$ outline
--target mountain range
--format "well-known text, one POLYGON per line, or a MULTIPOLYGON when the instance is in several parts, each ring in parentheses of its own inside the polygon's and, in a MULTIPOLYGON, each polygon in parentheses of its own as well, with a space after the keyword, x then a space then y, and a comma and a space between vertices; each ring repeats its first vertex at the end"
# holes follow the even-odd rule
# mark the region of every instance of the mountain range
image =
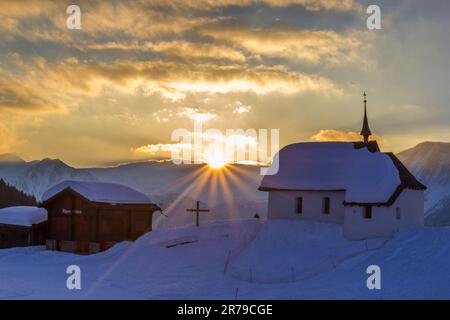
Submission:
MULTIPOLYGON (((202 214, 202 220, 226 219, 234 217, 251 218, 257 213, 263 218, 266 214, 267 193, 257 191, 261 178, 259 167, 246 165, 229 165, 226 170, 209 170, 203 164, 176 165, 169 161, 149 161, 125 164, 106 168, 74 168, 57 159, 46 159, 28 162, 13 154, 0 155, 0 178, 19 189, 40 199, 41 195, 50 187, 64 180, 100 181, 125 184, 148 195, 163 208, 165 213, 159 220, 162 227, 194 222, 195 215, 186 213, 186 208, 193 206, 198 199, 203 206, 211 209, 211 213, 202 214)), ((412 148, 398 153, 399 158, 421 182, 429 187, 425 193, 426 225, 450 225, 450 143, 438 142, 423 142, 412 148)))
POLYGON ((40 199, 43 193, 52 186, 64 180, 97 181, 116 183, 127 185, 147 195, 163 209, 164 214, 157 218, 155 224, 162 228, 178 226, 195 222, 195 214, 187 214, 186 209, 195 206, 197 200, 201 201, 201 207, 211 209, 211 214, 203 214, 201 220, 224 220, 235 217, 251 218, 258 212, 263 218, 266 214, 266 194, 257 191, 261 178, 258 166, 236 165, 229 165, 226 169, 227 175, 221 170, 209 170, 205 164, 176 165, 169 161, 149 161, 125 164, 112 167, 100 168, 74 168, 57 159, 47 159, 27 162, 17 157, 0 155, 0 178, 19 189, 40 199))
POLYGON ((427 189, 425 193, 425 220, 427 225, 450 225, 450 143, 438 142, 423 142, 412 148, 399 153, 398 157, 420 181, 426 185, 427 189))

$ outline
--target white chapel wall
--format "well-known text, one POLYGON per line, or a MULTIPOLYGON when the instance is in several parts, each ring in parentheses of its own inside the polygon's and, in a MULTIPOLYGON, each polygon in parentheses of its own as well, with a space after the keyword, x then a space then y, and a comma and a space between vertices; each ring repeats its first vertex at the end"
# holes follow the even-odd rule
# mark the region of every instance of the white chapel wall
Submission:
POLYGON ((364 218, 364 207, 358 206, 345 207, 345 213, 343 231, 344 236, 348 239, 353 240, 358 240, 379 237, 390 237, 399 229, 403 227, 416 227, 423 226, 424 220, 424 192, 421 190, 413 190, 405 189, 390 207, 384 206, 377 207, 377 206, 372 207, 372 218, 368 219, 364 218), (400 208, 400 219, 397 219, 397 208, 400 208))
POLYGON ((268 210, 268 219, 300 219, 320 221, 325 222, 342 224, 344 219, 344 209, 343 204, 345 197, 345 191, 269 191, 268 210), (322 214, 322 205, 324 197, 330 197, 330 214, 322 214), (296 200, 298 197, 302 197, 302 213, 298 214, 296 210, 296 200))

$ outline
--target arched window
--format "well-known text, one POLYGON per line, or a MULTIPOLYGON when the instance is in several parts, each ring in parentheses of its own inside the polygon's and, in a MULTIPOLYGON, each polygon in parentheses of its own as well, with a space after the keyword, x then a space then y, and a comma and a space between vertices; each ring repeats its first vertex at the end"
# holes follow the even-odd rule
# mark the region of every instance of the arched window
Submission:
POLYGON ((329 197, 325 197, 323 198, 322 209, 322 213, 325 214, 330 214, 330 199, 329 197))
POLYGON ((372 206, 368 205, 364 207, 364 218, 367 219, 371 219, 372 217, 372 206))
POLYGON ((396 219, 399 220, 401 219, 401 209, 402 208, 398 207, 396 209, 396 219))
POLYGON ((298 214, 302 214, 303 202, 303 198, 301 197, 297 197, 296 200, 296 213, 298 214))

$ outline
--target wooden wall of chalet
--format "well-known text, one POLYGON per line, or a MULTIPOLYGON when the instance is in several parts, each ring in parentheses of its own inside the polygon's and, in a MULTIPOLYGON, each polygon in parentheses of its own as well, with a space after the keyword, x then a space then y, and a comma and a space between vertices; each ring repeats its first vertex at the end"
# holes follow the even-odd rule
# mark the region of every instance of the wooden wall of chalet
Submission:
POLYGON ((152 229, 152 220, 153 206, 149 205, 115 205, 94 203, 87 200, 76 193, 66 190, 61 193, 56 197, 43 205, 47 210, 49 215, 48 222, 48 239, 68 241, 72 241, 77 243, 77 249, 74 251, 88 252, 90 243, 99 243, 102 251, 116 242, 127 240, 134 240, 152 229))
POLYGON ((44 245, 45 243, 47 232, 47 222, 41 222, 43 223, 31 225, 31 227, 27 226, 21 226, 5 224, 0 224, 0 249, 15 247, 29 246, 38 245, 44 245))

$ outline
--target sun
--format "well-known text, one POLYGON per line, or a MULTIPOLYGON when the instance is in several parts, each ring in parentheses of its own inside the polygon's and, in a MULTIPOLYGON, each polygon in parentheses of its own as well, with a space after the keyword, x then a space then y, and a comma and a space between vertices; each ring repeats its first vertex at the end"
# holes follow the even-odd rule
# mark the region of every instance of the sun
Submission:
POLYGON ((222 137, 218 137, 220 138, 216 138, 204 147, 203 154, 203 161, 207 164, 210 169, 218 170, 224 168, 229 161, 226 150, 224 150, 224 142, 222 137))
POLYGON ((224 167, 227 163, 225 159, 221 153, 219 152, 215 153, 206 153, 205 158, 205 163, 212 169, 220 169, 224 167))
POLYGON ((207 159, 207 161, 206 162, 209 167, 213 169, 220 169, 224 167, 225 167, 226 163, 224 160, 219 157, 211 159, 207 159))

